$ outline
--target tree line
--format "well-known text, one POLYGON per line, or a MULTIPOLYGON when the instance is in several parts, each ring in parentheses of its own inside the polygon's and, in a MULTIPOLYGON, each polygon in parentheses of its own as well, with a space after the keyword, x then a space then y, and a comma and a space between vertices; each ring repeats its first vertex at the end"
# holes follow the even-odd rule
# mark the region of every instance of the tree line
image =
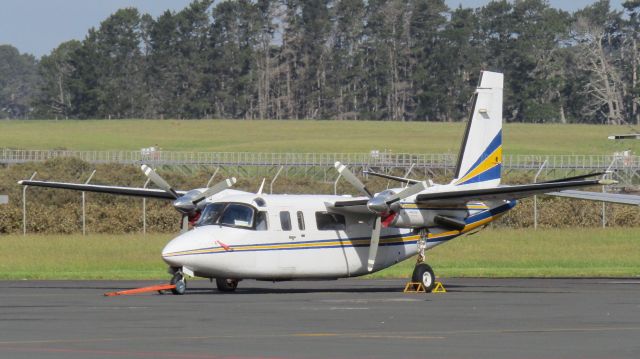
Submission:
POLYGON ((571 14, 551 7, 547 0, 495 0, 480 8, 450 8, 441 0, 232 0, 215 3, 211 0, 196 0, 179 12, 167 11, 156 18, 132 8, 120 9, 102 22, 99 27, 90 29, 84 40, 64 42, 39 60, 8 45, 0 46, 0 118, 153 118, 203 119, 210 118, 255 119, 314 119, 423 121, 458 121, 466 118, 470 99, 482 69, 505 72, 505 120, 527 122, 640 124, 639 40, 640 34, 640 0, 625 0, 622 12, 611 8, 608 0, 601 0, 571 14))

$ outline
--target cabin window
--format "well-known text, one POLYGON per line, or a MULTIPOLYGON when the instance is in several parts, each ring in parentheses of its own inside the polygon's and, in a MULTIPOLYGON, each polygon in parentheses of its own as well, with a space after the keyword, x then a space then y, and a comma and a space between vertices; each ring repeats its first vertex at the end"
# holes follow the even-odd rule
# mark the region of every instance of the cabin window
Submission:
POLYGON ((251 228, 253 225, 254 209, 247 205, 234 203, 230 203, 225 209, 219 221, 220 225, 227 225, 237 227, 246 227, 251 228))
POLYGON ((305 225, 303 212, 299 211, 297 213, 298 228, 302 231, 305 230, 305 225))
POLYGON ((339 214, 323 212, 316 212, 316 222, 318 230, 345 230, 346 224, 345 218, 343 215, 339 214))
POLYGON ((289 231, 292 229, 291 222, 290 213, 287 211, 281 211, 280 214, 281 227, 283 231, 289 231))
POLYGON ((267 217, 267 212, 263 211, 258 211, 256 217, 256 222, 255 229, 259 231, 264 231, 268 230, 267 217))

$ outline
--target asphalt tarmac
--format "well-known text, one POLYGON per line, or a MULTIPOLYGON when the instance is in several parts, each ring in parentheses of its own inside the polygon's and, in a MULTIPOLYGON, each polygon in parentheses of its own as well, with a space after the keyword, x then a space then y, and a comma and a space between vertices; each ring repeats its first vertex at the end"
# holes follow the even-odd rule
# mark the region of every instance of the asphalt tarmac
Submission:
POLYGON ((404 294, 402 280, 369 280, 350 279, 324 282, 285 282, 279 283, 242 281, 234 294, 219 294, 208 281, 191 281, 186 296, 150 294, 133 296, 103 297, 104 292, 153 284, 157 282, 101 281, 0 281, 0 358, 373 358, 640 358, 640 279, 443 279, 447 294, 404 294))

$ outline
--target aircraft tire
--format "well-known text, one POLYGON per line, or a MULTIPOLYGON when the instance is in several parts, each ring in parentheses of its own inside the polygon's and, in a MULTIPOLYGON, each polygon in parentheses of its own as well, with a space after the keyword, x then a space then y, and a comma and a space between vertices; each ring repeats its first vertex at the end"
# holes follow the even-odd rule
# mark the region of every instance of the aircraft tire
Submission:
POLYGON ((216 278, 216 284, 218 291, 223 292, 234 292, 236 289, 238 285, 238 280, 234 279, 222 278, 216 278))
POLYGON ((412 282, 421 282, 424 287, 426 292, 429 293, 434 289, 436 282, 434 273, 432 269, 428 264, 424 263, 419 263, 414 269, 412 276, 412 282))
POLYGON ((182 273, 180 272, 176 272, 172 278, 170 282, 170 284, 176 285, 176 288, 170 290, 175 295, 181 295, 185 294, 186 290, 186 281, 182 273))

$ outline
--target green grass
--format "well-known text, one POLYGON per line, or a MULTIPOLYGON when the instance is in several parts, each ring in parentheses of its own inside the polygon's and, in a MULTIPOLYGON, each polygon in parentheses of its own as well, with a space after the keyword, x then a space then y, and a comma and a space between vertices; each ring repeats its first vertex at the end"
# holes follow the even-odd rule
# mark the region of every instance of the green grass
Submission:
POLYGON ((32 235, 24 236, 18 235, 0 236, 0 279, 150 279, 167 278, 166 267, 160 256, 161 250, 172 236, 167 234, 144 235, 67 235, 32 235))
MULTIPOLYGON (((546 230, 516 229, 489 229, 472 236, 459 238, 435 248, 427 253, 427 260, 439 276, 536 277, 561 276, 579 277, 590 276, 640 276, 640 242, 637 228, 626 229, 546 230)), ((13 235, 0 237, 0 279, 167 279, 166 267, 160 257, 160 251, 171 235, 91 235, 84 237, 80 235, 33 235, 25 236, 13 235)), ((382 278, 409 277, 415 263, 412 259, 373 275, 382 278)))
MULTIPOLYGON (((640 240, 637 228, 613 229, 548 229, 535 231, 531 229, 489 229, 472 236, 460 237, 427 252, 427 261, 434 269, 439 276, 452 277, 599 277, 640 276, 640 240)), ((373 275, 375 277, 389 277, 408 276, 414 265, 414 260, 410 260, 373 275)))
MULTIPOLYGON (((464 130, 464 123, 389 122, 355 121, 261 121, 231 120, 155 120, 13 121, 1 120, 0 125, 0 147, 27 149, 46 149, 61 148, 77 150, 135 150, 157 144, 164 150, 178 151, 261 152, 368 152, 374 149, 410 153, 456 153, 464 130)), ((638 141, 619 142, 607 140, 607 135, 630 132, 625 126, 504 124, 504 146, 506 154, 606 154, 630 148, 638 151, 638 141)))

